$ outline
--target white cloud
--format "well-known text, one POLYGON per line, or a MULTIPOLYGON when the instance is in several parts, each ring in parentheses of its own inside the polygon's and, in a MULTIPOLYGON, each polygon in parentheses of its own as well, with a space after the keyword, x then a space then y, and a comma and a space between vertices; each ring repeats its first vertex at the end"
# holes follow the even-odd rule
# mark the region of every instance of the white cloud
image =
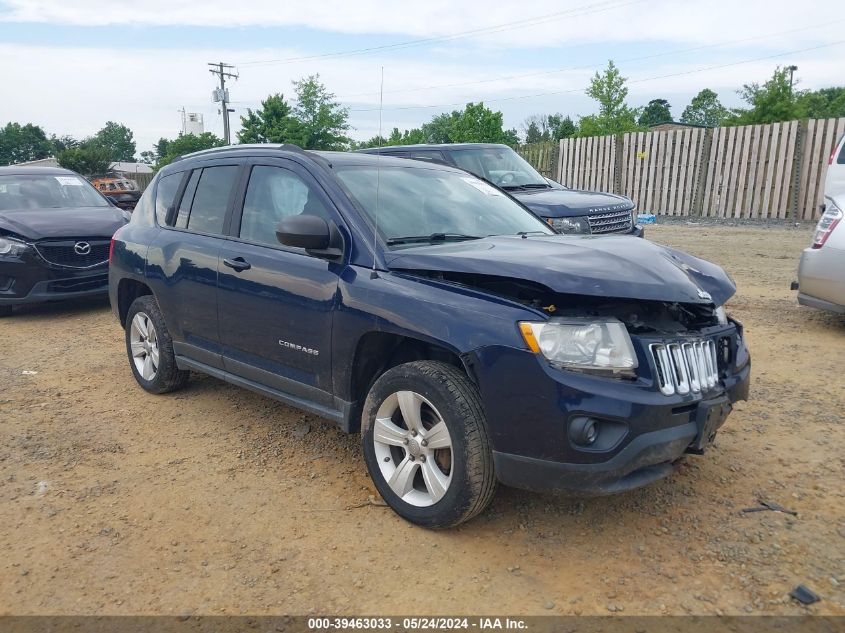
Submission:
MULTIPOLYGON (((145 0, 128 6, 109 0, 5 0, 6 11, 0 15, 0 20, 16 22, 39 22, 86 26, 95 25, 185 25, 235 27, 302 26, 325 31, 350 34, 409 36, 418 38, 448 36, 456 33, 507 25, 493 33, 477 35, 474 40, 499 47, 560 46, 586 42, 662 40, 684 42, 706 42, 747 37, 752 33, 772 33, 815 24, 833 23, 831 18, 841 15, 841 0, 817 0, 797 6, 792 0, 711 0, 707 3, 684 0, 573 0, 551 4, 546 0, 523 0, 518 4, 485 0, 428 0, 424 2, 398 2, 394 0, 323 0, 319 3, 308 0, 244 0, 234 5, 228 0, 205 0, 201 3, 169 0, 145 0), (554 14, 542 21, 524 22, 535 17, 554 14)), ((788 37, 790 41, 812 42, 818 34, 808 30, 788 37)))

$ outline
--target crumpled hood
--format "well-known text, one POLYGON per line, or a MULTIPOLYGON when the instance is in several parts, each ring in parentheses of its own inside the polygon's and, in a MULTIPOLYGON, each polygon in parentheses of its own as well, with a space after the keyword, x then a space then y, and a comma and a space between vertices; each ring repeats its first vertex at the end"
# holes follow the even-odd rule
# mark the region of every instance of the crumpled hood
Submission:
POLYGON ((0 234, 14 234, 33 241, 49 238, 78 237, 97 237, 110 238, 115 231, 128 222, 127 213, 115 207, 107 207, 86 207, 70 209, 55 208, 0 211, 0 234))
POLYGON ((420 270, 477 274, 511 278, 539 283, 557 293, 686 303, 723 305, 736 291, 735 284, 721 267, 685 253, 641 239, 627 236, 566 236, 526 237, 499 236, 470 241, 395 251, 385 255, 388 269, 413 273, 420 270))
POLYGON ((631 209, 634 205, 627 197, 607 193, 559 189, 542 189, 529 191, 514 191, 508 192, 541 217, 564 217, 583 216, 595 213, 631 209))

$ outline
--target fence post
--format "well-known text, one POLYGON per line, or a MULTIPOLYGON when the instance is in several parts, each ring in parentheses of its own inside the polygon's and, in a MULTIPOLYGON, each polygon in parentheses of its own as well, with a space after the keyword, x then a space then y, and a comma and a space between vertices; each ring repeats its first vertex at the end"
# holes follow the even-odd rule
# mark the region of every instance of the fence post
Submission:
POLYGON ((793 223, 798 222, 801 187, 801 171, 803 163, 804 147, 804 143, 807 133, 808 123, 809 119, 802 119, 798 124, 795 142, 795 149, 792 168, 792 185, 790 193, 791 197, 790 205, 791 209, 791 218, 793 223))
POLYGON ((698 162, 699 166, 695 187, 694 199, 692 212, 692 216, 699 217, 703 216, 704 194, 707 179, 709 175, 709 165, 712 148, 713 128, 706 128, 699 150, 698 162))
POLYGON ((622 189, 622 176, 624 169, 624 157, 623 153, 624 145, 624 133, 618 133, 615 136, 614 144, 615 142, 614 178, 614 188, 613 193, 620 195, 624 193, 622 189))

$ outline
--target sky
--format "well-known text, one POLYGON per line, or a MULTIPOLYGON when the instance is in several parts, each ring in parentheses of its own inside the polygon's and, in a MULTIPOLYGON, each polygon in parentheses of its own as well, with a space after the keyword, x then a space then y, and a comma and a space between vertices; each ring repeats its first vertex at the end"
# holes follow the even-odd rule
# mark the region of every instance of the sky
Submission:
POLYGON ((84 137, 94 133, 109 119, 131 127, 140 153, 159 139, 179 134, 182 108, 203 114, 206 130, 222 135, 222 118, 211 94, 217 83, 206 63, 224 61, 240 76, 230 86, 233 131, 239 128, 239 117, 271 93, 293 94, 292 81, 316 73, 349 111, 350 137, 361 140, 374 136, 379 130, 379 92, 382 69, 384 76, 382 130, 417 127, 435 115, 478 100, 503 113, 505 126, 522 132, 526 116, 559 112, 575 117, 593 113, 597 105, 583 92, 593 74, 613 59, 628 80, 630 106, 642 106, 655 97, 669 100, 675 119, 701 88, 715 89, 725 106, 740 106, 738 91, 744 83, 766 81, 777 65, 798 65, 799 88, 813 89, 842 84, 845 65, 845 11, 840 0, 575 0, 496 2, 488 0, 259 0, 183 2, 176 0, 146 0, 130 3, 95 0, 0 0, 0 56, 3 72, 0 126, 9 121, 37 123, 50 134, 84 137))

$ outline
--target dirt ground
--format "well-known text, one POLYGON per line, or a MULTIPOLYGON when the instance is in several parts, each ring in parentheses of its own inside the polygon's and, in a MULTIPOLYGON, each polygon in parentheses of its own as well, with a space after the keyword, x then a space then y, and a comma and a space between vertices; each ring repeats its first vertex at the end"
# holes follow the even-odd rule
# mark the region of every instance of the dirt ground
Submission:
POLYGON ((734 276, 740 289, 728 309, 745 324, 754 364, 751 400, 738 405, 708 455, 688 458, 678 474, 646 489, 602 499, 568 499, 501 488, 489 512, 456 530, 434 533, 407 524, 385 507, 368 503, 375 492, 364 467, 357 436, 345 436, 330 424, 244 390, 197 375, 184 392, 159 397, 146 394, 134 382, 125 357, 122 334, 105 301, 32 307, 0 322, 0 614, 576 614, 845 613, 845 388, 845 319, 798 306, 789 285, 812 229, 673 225, 648 228, 648 237, 718 262, 734 276), (824 598, 807 609, 786 595, 802 582, 824 598), (798 512, 798 517, 774 512, 740 513, 763 498, 798 512))

